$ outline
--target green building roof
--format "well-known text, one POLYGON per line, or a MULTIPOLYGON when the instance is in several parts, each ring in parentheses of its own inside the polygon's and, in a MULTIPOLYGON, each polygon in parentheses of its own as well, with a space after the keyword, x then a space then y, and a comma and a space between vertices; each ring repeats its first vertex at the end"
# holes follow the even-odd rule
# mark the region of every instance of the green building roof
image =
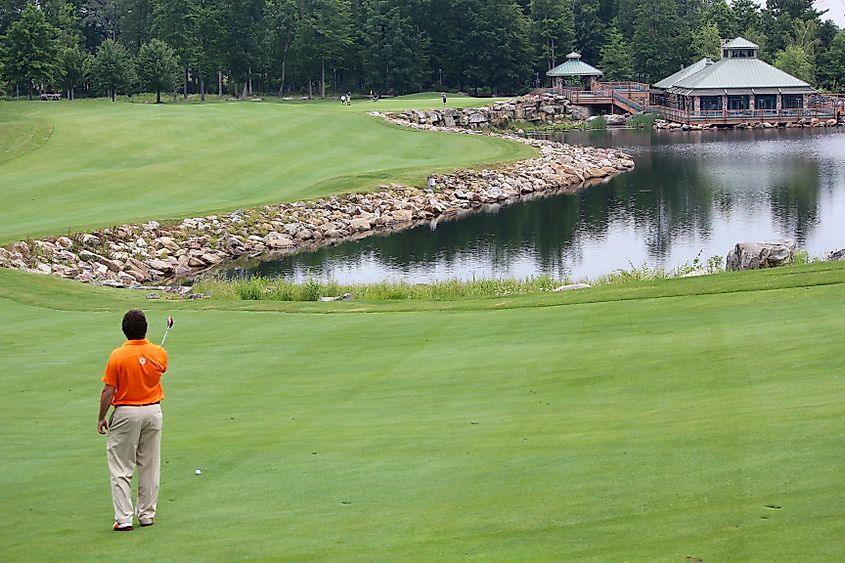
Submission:
POLYGON ((803 88, 812 89, 809 84, 756 58, 726 58, 712 64, 674 83, 672 87, 679 90, 746 89, 751 88, 803 88))
POLYGON ((664 79, 655 83, 653 86, 660 89, 668 89, 675 85, 679 81, 689 76, 702 70, 707 66, 713 64, 713 61, 706 57, 684 68, 664 79))
POLYGON ((738 37, 734 39, 725 43, 722 47, 724 49, 758 49, 759 46, 741 37, 738 37))
POLYGON ((816 91, 807 83, 756 58, 758 46, 742 37, 738 37, 730 41, 725 41, 722 46, 723 58, 715 63, 705 58, 654 84, 657 89, 668 90, 681 95, 722 93, 729 90, 766 90, 787 89, 792 93, 811 93, 816 91))
POLYGON ((546 75, 552 77, 568 77, 591 76, 601 76, 603 72, 588 64, 582 61, 579 53, 574 52, 567 55, 567 61, 547 72, 546 75))

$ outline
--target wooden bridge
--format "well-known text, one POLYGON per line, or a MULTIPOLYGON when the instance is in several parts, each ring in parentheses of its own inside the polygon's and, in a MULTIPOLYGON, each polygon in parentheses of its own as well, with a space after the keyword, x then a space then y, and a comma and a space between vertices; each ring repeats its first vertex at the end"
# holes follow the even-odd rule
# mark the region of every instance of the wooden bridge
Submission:
POLYGON ((565 96, 572 104, 586 106, 603 106, 629 113, 637 113, 647 110, 649 103, 649 84, 634 82, 601 82, 595 81, 589 90, 565 87, 554 91, 565 96))

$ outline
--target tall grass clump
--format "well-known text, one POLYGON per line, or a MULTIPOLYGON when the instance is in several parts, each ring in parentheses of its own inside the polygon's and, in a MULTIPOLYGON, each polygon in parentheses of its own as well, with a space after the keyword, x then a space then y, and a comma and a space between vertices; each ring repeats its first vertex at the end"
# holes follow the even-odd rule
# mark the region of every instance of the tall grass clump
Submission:
POLYGON ((589 130, 606 130, 608 125, 607 119, 603 116, 600 115, 593 119, 586 121, 586 128, 589 130))
POLYGON ((195 291, 209 294, 216 299, 290 301, 316 301, 323 297, 335 297, 350 293, 355 300, 376 301, 409 300, 413 299, 443 301, 471 298, 498 297, 550 291, 565 283, 546 276, 536 278, 479 280, 468 281, 454 280, 439 281, 426 284, 415 284, 402 281, 394 282, 389 281, 371 284, 339 284, 333 281, 322 281, 311 278, 302 283, 296 283, 281 279, 272 280, 262 277, 238 279, 208 278, 197 281, 194 286, 195 291))
POLYGON ((638 128, 649 129, 653 128, 654 123, 656 119, 657 115, 653 113, 640 113, 632 116, 627 122, 628 126, 634 128, 638 128))

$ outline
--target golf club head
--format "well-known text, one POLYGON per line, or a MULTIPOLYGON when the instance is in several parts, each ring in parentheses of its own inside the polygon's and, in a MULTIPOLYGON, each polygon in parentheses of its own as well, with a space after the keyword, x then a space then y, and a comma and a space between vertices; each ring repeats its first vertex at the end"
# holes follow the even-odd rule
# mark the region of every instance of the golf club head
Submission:
POLYGON ((174 321, 174 320, 172 316, 169 316, 167 319, 166 327, 167 329, 171 329, 173 327, 174 321))

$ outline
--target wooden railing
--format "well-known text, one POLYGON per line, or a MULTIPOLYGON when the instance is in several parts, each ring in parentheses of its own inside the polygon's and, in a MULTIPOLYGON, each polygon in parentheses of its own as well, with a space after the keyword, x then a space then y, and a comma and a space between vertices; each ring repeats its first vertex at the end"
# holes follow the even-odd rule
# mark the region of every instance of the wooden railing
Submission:
POLYGON ((808 118, 831 119, 835 114, 833 107, 817 107, 771 110, 705 110, 696 112, 661 106, 651 106, 659 116, 673 121, 690 124, 699 122, 718 123, 777 121, 791 121, 808 118))

